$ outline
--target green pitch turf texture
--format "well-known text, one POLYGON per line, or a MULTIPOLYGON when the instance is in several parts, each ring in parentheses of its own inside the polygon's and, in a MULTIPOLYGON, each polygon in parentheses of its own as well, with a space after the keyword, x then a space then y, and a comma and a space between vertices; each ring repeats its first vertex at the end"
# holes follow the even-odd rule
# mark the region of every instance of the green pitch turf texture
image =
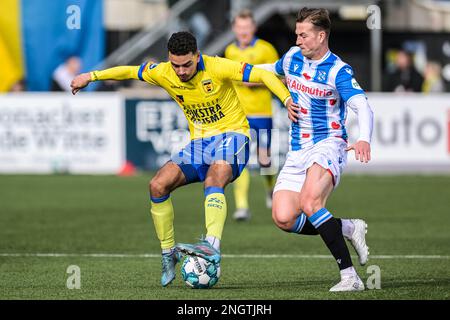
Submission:
MULTIPOLYGON (((339 276, 336 265, 319 236, 301 236, 285 233, 276 228, 271 219, 271 213, 265 206, 262 178, 252 175, 250 199, 252 215, 251 222, 237 223, 232 218, 234 207, 232 189, 227 188, 228 216, 222 240, 222 277, 212 290, 190 290, 182 281, 178 264, 176 280, 167 288, 160 287, 160 250, 149 212, 147 185, 151 174, 144 174, 135 177, 93 176, 0 176, 0 299, 306 299, 450 299, 450 208, 450 176, 344 176, 339 187, 331 197, 327 207, 337 217, 364 218, 369 226, 367 239, 372 257, 365 267, 358 266, 353 249, 349 246, 358 272, 365 283, 368 278, 367 266, 378 265, 381 271, 381 290, 367 290, 360 293, 328 293, 329 288, 338 282, 339 276), (78 265, 81 271, 81 289, 66 289, 67 269, 69 265, 78 265), (70 254, 59 256, 39 256, 35 254, 70 254), (106 254, 103 256, 90 256, 85 254, 106 254)), ((172 195, 175 212, 175 234, 177 242, 194 242, 204 231, 203 189, 200 183, 176 190, 172 195)))

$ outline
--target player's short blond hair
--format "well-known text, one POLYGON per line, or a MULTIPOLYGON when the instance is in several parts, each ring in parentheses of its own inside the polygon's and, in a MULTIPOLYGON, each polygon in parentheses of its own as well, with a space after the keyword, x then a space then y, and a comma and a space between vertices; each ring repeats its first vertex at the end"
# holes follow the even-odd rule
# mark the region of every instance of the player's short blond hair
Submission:
POLYGON ((254 16, 252 11, 248 9, 244 9, 240 11, 233 17, 232 22, 233 26, 235 23, 237 18, 244 19, 251 19, 254 24, 255 24, 255 21, 254 16))

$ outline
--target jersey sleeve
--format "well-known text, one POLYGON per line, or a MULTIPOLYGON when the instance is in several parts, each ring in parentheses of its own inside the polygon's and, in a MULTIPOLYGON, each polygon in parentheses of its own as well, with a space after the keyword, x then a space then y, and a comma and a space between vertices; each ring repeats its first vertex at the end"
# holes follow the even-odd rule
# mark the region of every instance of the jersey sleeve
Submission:
POLYGON ((279 75, 283 76, 285 75, 283 67, 284 61, 286 54, 284 54, 281 58, 276 61, 274 65, 275 67, 275 72, 279 75))
POLYGON ((364 94, 364 92, 354 77, 353 69, 348 65, 344 65, 338 72, 336 78, 336 88, 338 92, 342 99, 346 102, 355 95, 364 94))
POLYGON ((290 96, 289 92, 282 82, 278 79, 276 75, 268 71, 254 67, 250 64, 242 62, 237 62, 222 58, 217 57, 215 63, 216 75, 224 81, 229 80, 233 81, 250 82, 262 83, 280 99, 284 104, 290 96))
POLYGON ((367 97, 360 95, 358 95, 353 98, 349 100, 347 104, 350 109, 356 114, 358 118, 359 131, 359 135, 358 141, 365 141, 371 143, 372 134, 373 130, 373 112, 368 102, 367 97))
POLYGON ((250 73, 253 67, 252 65, 242 62, 238 62, 230 60, 225 58, 215 57, 213 66, 215 75, 219 78, 226 81, 227 80, 249 82, 250 73))
POLYGON ((139 66, 119 66, 102 70, 98 70, 90 72, 91 78, 92 81, 111 80, 119 80, 138 79, 138 74, 139 66))
POLYGON ((106 69, 102 70, 97 70, 90 73, 92 81, 111 80, 127 80, 132 79, 144 81, 154 85, 158 84, 156 80, 156 72, 150 72, 158 65, 151 62, 146 62, 139 66, 120 66, 106 69))
POLYGON ((159 85, 159 80, 158 82, 161 73, 160 68, 158 68, 159 64, 150 61, 142 64, 139 68, 137 75, 139 80, 144 81, 150 84, 155 85, 159 85))
POLYGON ((253 82, 264 83, 269 90, 273 93, 285 104, 288 98, 290 98, 290 93, 283 83, 281 82, 275 74, 266 70, 258 68, 253 68, 253 65, 249 76, 249 82, 253 82))

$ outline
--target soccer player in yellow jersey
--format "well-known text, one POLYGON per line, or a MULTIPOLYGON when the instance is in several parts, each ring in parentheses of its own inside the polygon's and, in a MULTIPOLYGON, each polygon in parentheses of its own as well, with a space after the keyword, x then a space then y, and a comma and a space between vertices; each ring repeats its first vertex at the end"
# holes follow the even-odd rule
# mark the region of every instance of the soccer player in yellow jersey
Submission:
MULTIPOLYGON (((252 140, 256 140, 257 146, 257 156, 259 164, 262 168, 267 168, 271 167, 270 151, 271 145, 272 113, 272 95, 270 91, 264 84, 237 82, 235 86, 236 91, 246 114, 251 130, 252 136, 252 140)), ((232 22, 232 28, 237 40, 226 47, 225 54, 225 58, 241 62, 246 62, 254 65, 272 63, 276 62, 279 58, 277 51, 271 44, 261 39, 255 38, 256 26, 252 12, 248 10, 243 10, 236 15, 232 22)), ((234 194, 236 205, 236 210, 233 216, 236 220, 248 220, 250 217, 248 198, 248 194, 250 183, 250 175, 248 169, 244 169, 240 176, 234 183, 234 194)), ((272 195, 275 182, 275 175, 271 174, 267 174, 263 176, 266 190, 266 204, 267 208, 272 208, 272 195)))
POLYGON ((140 66, 123 66, 82 74, 75 77, 71 84, 73 95, 92 81, 138 79, 164 88, 184 112, 189 124, 191 142, 176 154, 161 168, 151 180, 149 186, 151 205, 151 213, 156 231, 162 250, 162 271, 161 284, 166 287, 175 277, 175 266, 181 257, 181 253, 199 256, 214 263, 220 263, 220 242, 227 212, 227 207, 224 191, 225 186, 236 179, 240 175, 248 160, 249 146, 249 125, 232 83, 233 81, 262 82, 284 102, 287 107, 293 105, 289 92, 280 80, 270 72, 255 68, 249 64, 236 62, 222 58, 203 55, 198 51, 195 37, 187 32, 173 33, 168 42, 169 61, 157 64, 144 63, 140 66), (173 223, 174 215, 170 193, 181 186, 200 181, 204 182, 206 238, 196 244, 175 244, 173 223))

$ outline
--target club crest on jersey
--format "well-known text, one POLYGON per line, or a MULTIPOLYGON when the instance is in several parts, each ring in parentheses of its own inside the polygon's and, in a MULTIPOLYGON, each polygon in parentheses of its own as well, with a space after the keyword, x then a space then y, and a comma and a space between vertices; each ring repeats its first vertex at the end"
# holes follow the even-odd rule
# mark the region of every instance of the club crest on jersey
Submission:
POLYGON ((214 91, 214 89, 213 84, 211 79, 207 79, 209 80, 203 80, 202 83, 203 88, 206 93, 210 93, 214 91))
POLYGON ((326 80, 327 73, 325 71, 319 70, 317 76, 318 81, 321 81, 322 82, 326 80))

